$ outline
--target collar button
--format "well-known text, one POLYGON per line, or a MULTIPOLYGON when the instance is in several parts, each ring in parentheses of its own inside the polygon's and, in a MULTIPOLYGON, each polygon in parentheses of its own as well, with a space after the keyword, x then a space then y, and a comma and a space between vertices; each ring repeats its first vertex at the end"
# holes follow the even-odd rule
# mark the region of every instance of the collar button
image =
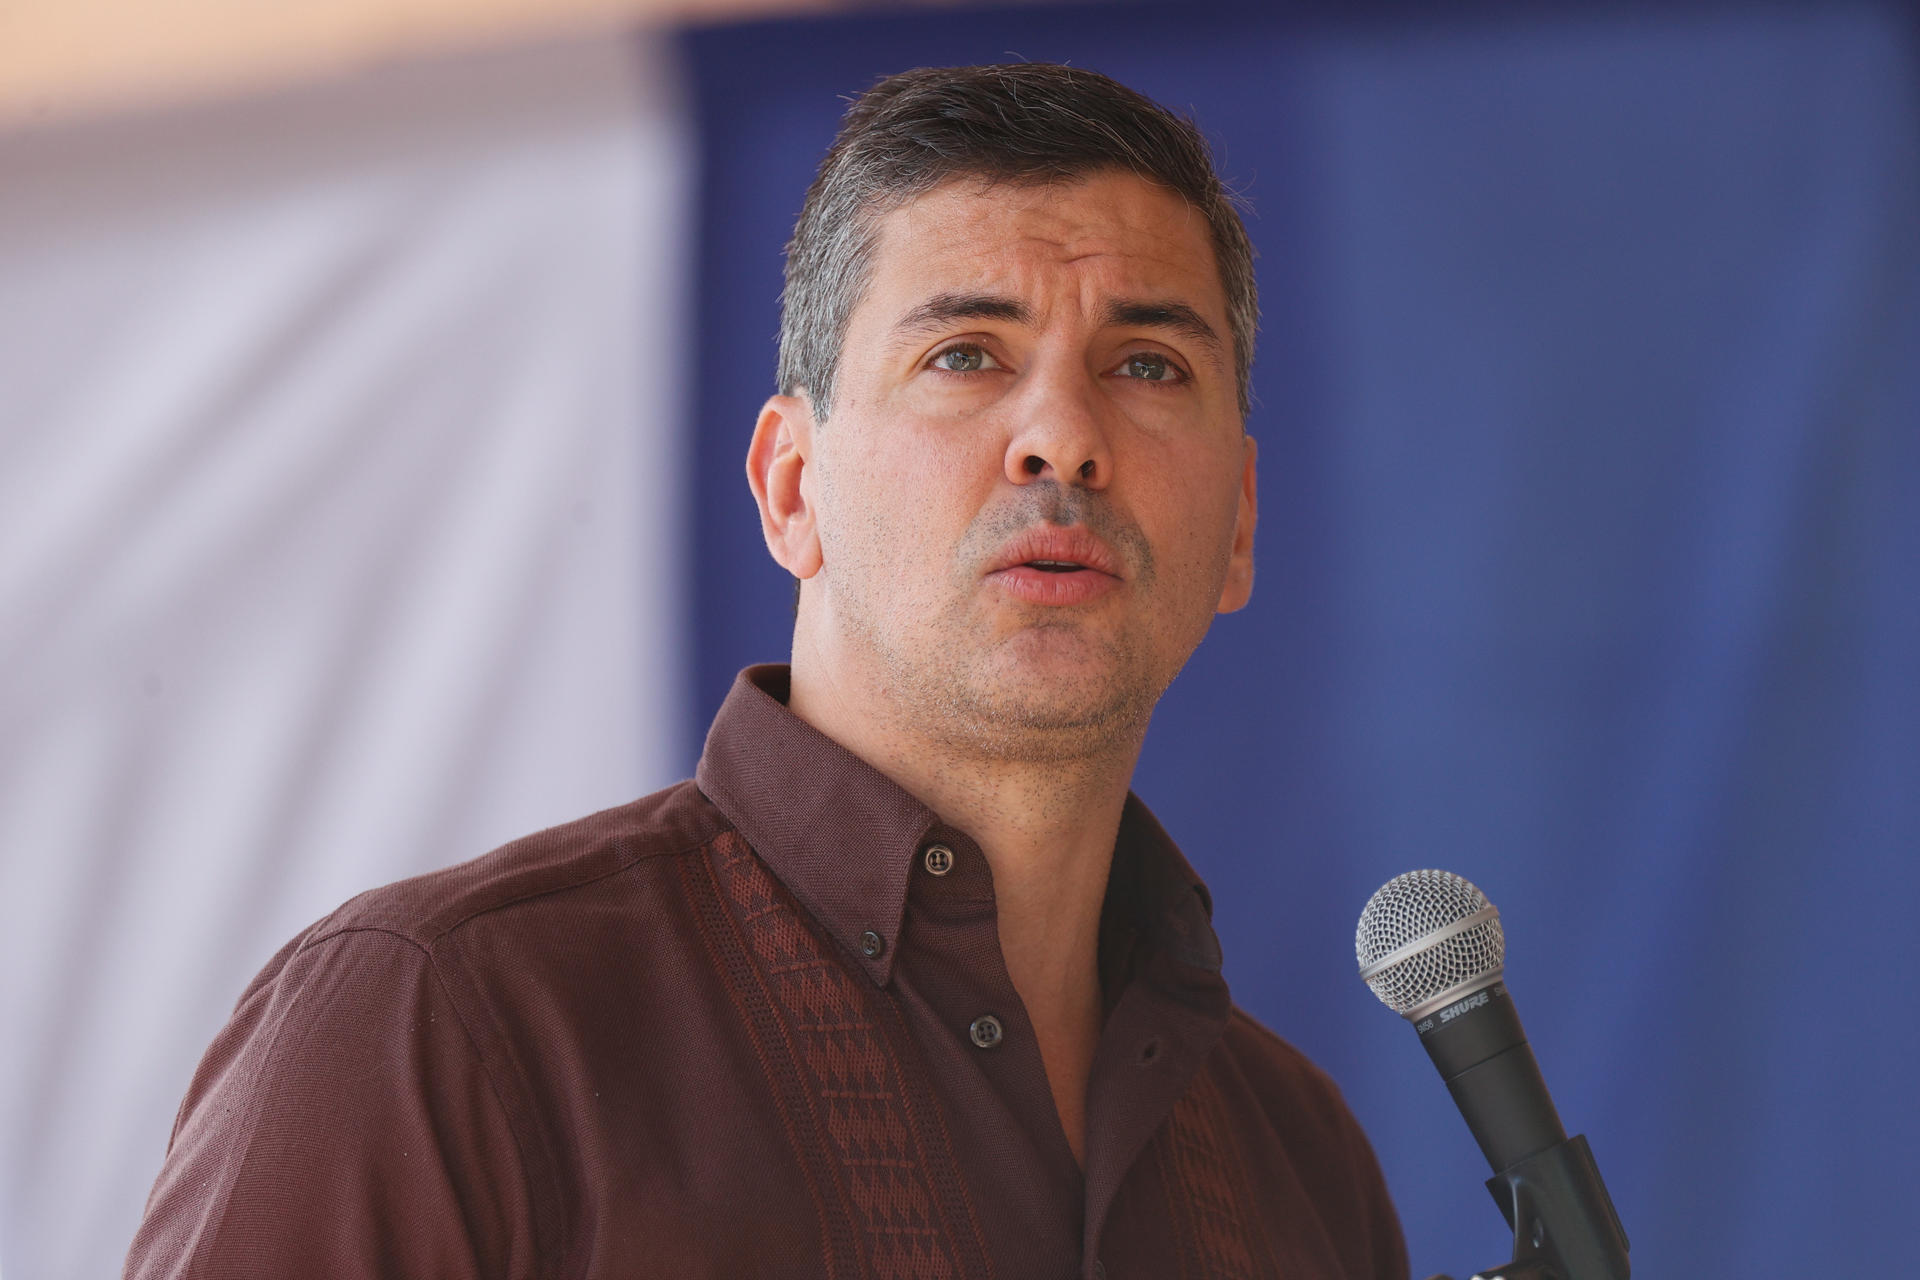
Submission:
POLYGON ((924 866, 929 873, 935 876, 944 876, 951 870, 954 860, 953 852, 949 847, 942 844, 934 844, 927 847, 924 854, 924 866))
POLYGON ((884 939, 876 932, 871 929, 861 934, 859 944, 862 954, 870 959, 877 959, 882 955, 885 949, 884 939))
POLYGON ((982 1049, 992 1049, 1000 1044, 1004 1036, 1004 1031, 1000 1020, 993 1014, 984 1014, 974 1020, 969 1026, 969 1034, 973 1044, 982 1049))

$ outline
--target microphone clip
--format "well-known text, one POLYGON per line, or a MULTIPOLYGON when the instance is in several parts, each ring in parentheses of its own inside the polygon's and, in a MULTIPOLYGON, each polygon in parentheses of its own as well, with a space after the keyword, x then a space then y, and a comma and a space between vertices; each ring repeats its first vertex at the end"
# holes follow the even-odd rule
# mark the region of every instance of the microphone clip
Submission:
POLYGON ((1515 1234, 1513 1262, 1475 1275, 1472 1280, 1630 1280, 1629 1241, 1583 1135, 1577 1135, 1516 1163, 1485 1183, 1515 1234))

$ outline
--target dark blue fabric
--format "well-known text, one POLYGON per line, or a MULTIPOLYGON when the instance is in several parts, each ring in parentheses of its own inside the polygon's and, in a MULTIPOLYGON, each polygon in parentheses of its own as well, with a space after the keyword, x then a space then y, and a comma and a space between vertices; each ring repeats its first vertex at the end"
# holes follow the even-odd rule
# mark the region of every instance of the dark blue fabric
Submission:
POLYGON ((773 365, 781 245, 847 94, 907 66, 1045 57, 1097 68, 1199 118, 1252 206, 1265 313, 1250 430, 1262 440, 1260 580, 1250 609, 1220 622, 1161 707, 1136 784, 1213 885, 1236 997, 1334 1073, 1375 1140, 1406 1223, 1416 1274, 1491 1266, 1507 1249, 1477 1151, 1408 1030, 1353 975, 1351 923, 1375 886, 1409 867, 1444 866, 1479 882, 1507 919, 1510 981, 1569 1129, 1588 1134, 1648 1277, 1905 1273, 1920 1160, 1915 975, 1920 969, 1920 413, 1920 112, 1910 11, 1869 5, 1480 11, 1443 20, 1403 7, 1350 19, 1192 4, 938 12, 734 27, 687 37, 704 139, 698 407, 698 694, 705 715, 741 665, 786 654, 793 589, 763 551, 740 460, 773 365))

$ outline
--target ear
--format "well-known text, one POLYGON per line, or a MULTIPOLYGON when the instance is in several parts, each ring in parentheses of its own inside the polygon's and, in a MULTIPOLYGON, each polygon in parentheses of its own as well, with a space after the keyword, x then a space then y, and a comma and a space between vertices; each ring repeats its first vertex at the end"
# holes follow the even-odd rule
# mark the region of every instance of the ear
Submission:
POLYGON ((1243 469, 1228 570, 1216 612, 1229 613, 1244 607, 1249 601, 1253 583, 1253 546, 1257 512, 1256 441, 1249 435, 1243 438, 1243 469))
POLYGON ((808 579, 820 570, 822 560, 815 508, 809 498, 814 487, 807 468, 813 455, 814 416, 805 394, 797 396, 777 395, 766 401, 759 415, 746 459, 747 479, 760 511, 765 541, 774 559, 797 578, 808 579))

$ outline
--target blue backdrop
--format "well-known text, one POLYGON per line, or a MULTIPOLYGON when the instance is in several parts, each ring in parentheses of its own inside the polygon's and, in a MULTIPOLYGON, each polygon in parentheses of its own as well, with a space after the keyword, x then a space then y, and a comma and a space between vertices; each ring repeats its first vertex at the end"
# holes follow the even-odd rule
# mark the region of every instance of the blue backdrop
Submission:
POLYGON ((792 584, 765 556, 740 463, 759 400, 771 390, 782 243, 848 94, 906 66, 1039 58, 1096 67, 1199 119, 1252 208, 1264 309, 1251 431, 1262 440, 1258 587, 1250 610, 1222 620, 1161 707, 1136 783, 1212 884, 1237 999, 1332 1071, 1375 1140, 1406 1224, 1416 1274, 1490 1266, 1507 1248, 1476 1149, 1408 1030, 1354 977, 1351 926, 1369 892, 1399 870, 1445 866, 1481 884, 1508 922, 1509 977, 1568 1127, 1588 1134, 1648 1277, 1905 1273, 1920 1132, 1915 1090, 1920 809, 1920 345, 1920 111, 1911 10, 1863 4, 1479 10, 1442 19, 1396 6, 1350 15, 1191 3, 941 11, 724 28, 687 36, 703 139, 697 407, 698 735, 738 666, 786 655, 792 584))

